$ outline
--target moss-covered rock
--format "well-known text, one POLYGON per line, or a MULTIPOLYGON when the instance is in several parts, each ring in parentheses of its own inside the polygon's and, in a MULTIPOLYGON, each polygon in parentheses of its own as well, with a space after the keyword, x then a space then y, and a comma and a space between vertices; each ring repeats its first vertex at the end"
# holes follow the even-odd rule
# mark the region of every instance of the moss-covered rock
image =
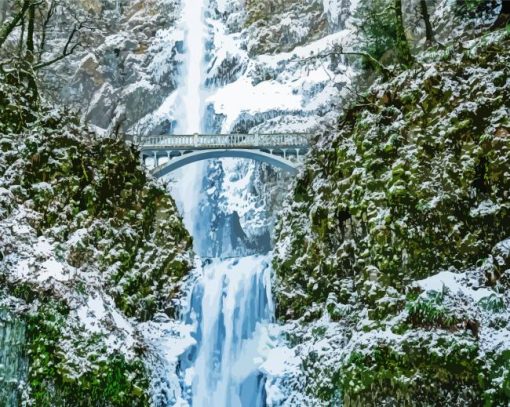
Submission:
POLYGON ((470 51, 458 49, 454 59, 439 63, 429 63, 404 73, 391 82, 374 86, 360 103, 348 111, 331 143, 313 151, 305 171, 298 180, 291 205, 287 205, 278 228, 279 240, 283 242, 275 261, 280 286, 278 293, 282 316, 300 316, 313 301, 324 302, 331 291, 336 291, 339 278, 353 276, 362 278, 370 267, 377 271, 380 280, 397 288, 419 277, 424 277, 441 268, 467 266, 488 255, 495 244, 508 236, 510 229, 510 179, 507 165, 510 160, 510 147, 508 105, 510 90, 505 79, 509 58, 506 48, 509 42, 507 34, 480 40, 470 51), (304 290, 308 295, 289 298, 295 290, 304 290))
POLYGON ((140 323, 152 319, 157 312, 173 317, 181 286, 191 267, 191 239, 184 227, 174 202, 163 186, 150 179, 140 165, 138 150, 118 140, 99 138, 80 125, 72 113, 41 111, 34 122, 18 134, 10 130, 1 136, 3 152, 0 156, 0 285, 3 289, 0 298, 26 326, 25 351, 28 363, 28 387, 21 397, 36 406, 146 406, 150 404, 149 386, 152 379, 146 357, 148 350, 139 331, 140 323))
POLYGON ((283 321, 298 321, 288 325, 305 379, 295 378, 295 390, 306 396, 311 405, 377 405, 507 405, 510 400, 508 389, 508 341, 502 340, 510 325, 508 279, 510 220, 510 84, 508 77, 510 35, 502 30, 468 42, 419 55, 417 65, 386 82, 375 83, 362 98, 346 110, 333 134, 320 137, 295 185, 295 189, 279 218, 274 262, 278 316, 283 321), (320 335, 316 328, 325 326, 330 334, 320 335))

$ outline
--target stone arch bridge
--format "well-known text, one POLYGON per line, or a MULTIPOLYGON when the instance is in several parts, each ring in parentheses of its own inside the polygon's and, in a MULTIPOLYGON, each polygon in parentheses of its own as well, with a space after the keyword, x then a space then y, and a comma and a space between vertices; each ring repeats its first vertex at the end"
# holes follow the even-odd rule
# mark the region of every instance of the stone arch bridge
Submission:
POLYGON ((289 133, 287 134, 240 134, 218 135, 174 135, 139 137, 133 137, 133 142, 141 147, 141 159, 145 166, 147 159, 151 158, 155 166, 152 170, 153 176, 162 177, 186 165, 203 160, 228 157, 233 158, 246 158, 261 161, 296 175, 302 161, 302 157, 308 153, 312 135, 299 133, 289 133))

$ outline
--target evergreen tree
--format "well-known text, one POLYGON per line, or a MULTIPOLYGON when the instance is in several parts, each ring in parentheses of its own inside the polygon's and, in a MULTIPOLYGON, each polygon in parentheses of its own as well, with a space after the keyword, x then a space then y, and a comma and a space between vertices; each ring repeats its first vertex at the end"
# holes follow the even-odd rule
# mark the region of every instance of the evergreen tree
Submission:
POLYGON ((363 51, 371 55, 376 59, 385 63, 396 61, 405 66, 411 66, 414 60, 409 43, 406 37, 406 31, 404 21, 402 0, 363 0, 356 14, 363 41, 361 47, 363 51))

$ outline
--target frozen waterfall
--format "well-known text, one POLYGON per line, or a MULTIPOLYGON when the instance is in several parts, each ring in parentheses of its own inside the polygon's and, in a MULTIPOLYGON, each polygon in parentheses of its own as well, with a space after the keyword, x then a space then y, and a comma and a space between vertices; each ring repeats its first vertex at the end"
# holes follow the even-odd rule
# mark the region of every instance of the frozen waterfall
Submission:
MULTIPOLYGON (((191 292, 187 309, 183 311, 183 322, 191 327, 191 334, 194 344, 180 357, 180 372, 182 377, 184 396, 188 404, 194 407, 216 406, 221 407, 261 407, 266 405, 265 394, 265 379, 260 367, 265 360, 265 354, 270 345, 268 329, 274 314, 270 287, 271 274, 270 261, 267 256, 251 256, 235 259, 202 259, 197 262, 204 262, 201 272, 191 292)), ((185 54, 183 74, 178 91, 177 103, 182 107, 181 120, 177 127, 176 133, 191 134, 207 131, 203 122, 204 113, 203 92, 205 65, 205 48, 207 29, 205 19, 205 0, 185 0, 183 9, 182 28, 185 33, 185 54)), ((204 225, 210 225, 210 217, 216 215, 199 209, 203 198, 202 187, 207 176, 206 164, 194 164, 186 167, 172 176, 175 182, 171 190, 184 217, 185 224, 193 235, 195 252, 204 256, 208 251, 203 247, 207 242, 204 225)))
MULTIPOLYGON (((203 103, 202 92, 205 68, 204 64, 206 35, 206 27, 204 19, 205 0, 184 0, 183 7, 181 28, 185 34, 185 56, 183 74, 178 91, 176 111, 179 112, 180 119, 176 130, 177 134, 194 134, 203 132, 203 103)), ((199 162, 177 171, 174 175, 175 183, 172 188, 172 192, 183 215, 185 225, 194 236, 196 222, 194 220, 200 198, 201 181, 204 175, 205 168, 204 164, 199 162)))
POLYGON ((195 324, 196 329, 194 335, 197 346, 189 351, 181 361, 185 374, 185 383, 189 390, 189 398, 192 406, 223 406, 227 407, 246 406, 260 407, 265 405, 264 376, 259 369, 265 359, 264 355, 270 341, 267 328, 274 314, 270 285, 271 272, 268 260, 265 256, 251 256, 238 259, 223 260, 215 259, 205 266, 203 276, 194 288, 189 311, 186 315, 186 323, 195 324))

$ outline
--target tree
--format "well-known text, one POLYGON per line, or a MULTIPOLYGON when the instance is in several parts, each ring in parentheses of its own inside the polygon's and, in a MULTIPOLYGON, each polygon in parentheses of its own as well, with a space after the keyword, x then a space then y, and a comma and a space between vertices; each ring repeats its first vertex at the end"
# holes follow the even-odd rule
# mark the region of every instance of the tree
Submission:
POLYGON ((21 20, 22 20, 30 7, 32 3, 31 0, 24 0, 21 6, 11 19, 4 22, 0 28, 0 49, 2 46, 21 20))
POLYGON ((426 44, 427 46, 431 46, 435 41, 435 37, 434 33, 430 19, 430 15, 428 10, 427 1, 425 0, 420 0, 420 13, 425 25, 426 37, 426 44))
POLYGON ((414 61, 408 41, 406 35, 405 31, 405 27, 402 8, 402 0, 394 0, 394 5, 396 24, 396 43, 400 61, 406 66, 411 66, 414 61))
POLYGON ((0 70, 9 81, 25 88, 25 99, 30 110, 37 111, 39 104, 39 93, 37 72, 54 64, 64 59, 75 52, 82 44, 82 32, 93 28, 88 12, 65 0, 13 0, 4 21, 0 26, 0 70), (64 32, 58 27, 65 27, 64 32), (14 41, 7 41, 11 37, 14 41), (58 7, 59 13, 55 13, 58 7))
POLYGON ((402 0, 364 0, 360 6, 355 16, 358 21, 358 25, 362 38, 361 50, 384 64, 395 61, 405 66, 409 66, 413 64, 414 60, 409 43, 406 36, 406 31, 404 21, 402 0))
POLYGON ((498 29, 503 27, 507 25, 510 21, 510 0, 502 0, 501 9, 497 19, 496 20, 492 26, 492 29, 498 29))
POLYGON ((76 49, 82 45, 82 32, 85 30, 89 31, 93 29, 92 20, 86 11, 82 10, 63 0, 22 0, 14 10, 12 17, 4 22, 0 28, 0 52, 8 38, 16 28, 20 29, 18 59, 22 60, 31 66, 33 70, 38 70, 49 66, 71 55, 76 49), (48 37, 48 32, 52 32, 53 40, 66 38, 59 52, 53 53, 50 58, 44 60, 43 55, 47 53, 48 37), (62 19, 66 19, 64 27, 68 27, 67 32, 55 34, 55 27, 62 23, 62 19), (55 12, 58 6, 60 11, 58 16, 55 12))

